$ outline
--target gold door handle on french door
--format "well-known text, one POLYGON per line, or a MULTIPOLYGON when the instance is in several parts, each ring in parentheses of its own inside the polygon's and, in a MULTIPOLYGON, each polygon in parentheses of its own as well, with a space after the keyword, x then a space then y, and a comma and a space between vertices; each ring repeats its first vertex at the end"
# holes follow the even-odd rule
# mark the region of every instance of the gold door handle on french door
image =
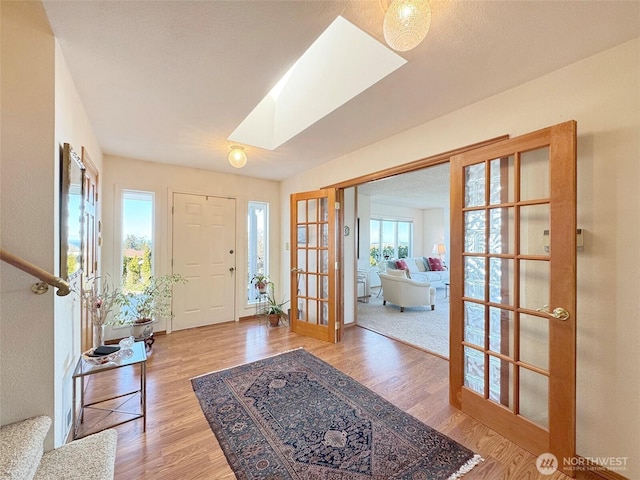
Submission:
POLYGON ((535 309, 539 312, 545 313, 552 317, 560 320, 565 321, 571 316, 568 311, 561 307, 557 307, 552 311, 549 310, 549 305, 545 305, 541 308, 535 309))

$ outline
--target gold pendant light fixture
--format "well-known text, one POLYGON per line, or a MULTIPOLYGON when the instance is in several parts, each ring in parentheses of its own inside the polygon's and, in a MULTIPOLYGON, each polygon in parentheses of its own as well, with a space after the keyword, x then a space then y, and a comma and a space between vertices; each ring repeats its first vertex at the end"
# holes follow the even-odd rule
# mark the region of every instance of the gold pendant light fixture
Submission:
POLYGON ((427 0, 393 0, 389 6, 385 14, 383 24, 383 31, 386 42, 393 49, 397 51, 407 51, 416 47, 425 37, 429 29, 431 21, 431 11, 427 0))

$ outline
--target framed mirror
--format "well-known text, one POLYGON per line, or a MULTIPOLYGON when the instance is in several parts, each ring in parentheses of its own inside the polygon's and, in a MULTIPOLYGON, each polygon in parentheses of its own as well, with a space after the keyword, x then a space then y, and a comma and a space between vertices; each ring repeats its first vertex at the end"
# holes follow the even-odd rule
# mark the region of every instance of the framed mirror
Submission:
POLYGON ((84 214, 83 210, 84 204, 83 198, 84 168, 80 157, 73 149, 70 144, 64 143, 61 154, 60 197, 60 277, 64 280, 68 281, 79 275, 82 271, 83 245, 83 222, 84 214))

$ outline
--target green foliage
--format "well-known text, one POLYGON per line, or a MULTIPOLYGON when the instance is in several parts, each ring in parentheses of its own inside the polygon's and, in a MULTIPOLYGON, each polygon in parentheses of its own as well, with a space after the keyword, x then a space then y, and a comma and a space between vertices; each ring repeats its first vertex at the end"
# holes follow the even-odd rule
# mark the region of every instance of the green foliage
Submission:
POLYGON ((253 284, 257 289, 261 289, 265 287, 271 283, 268 276, 265 274, 260 273, 256 273, 252 278, 251 280, 251 284, 253 284))
POLYGON ((143 319, 155 319, 161 316, 171 316, 171 301, 173 285, 177 283, 187 283, 186 279, 178 274, 156 277, 150 275, 146 285, 139 291, 130 291, 122 292, 118 298, 118 303, 121 307, 120 313, 118 318, 120 323, 129 323, 143 319))
POLYGON ((67 259, 67 273, 70 274, 76 272, 79 268, 77 255, 73 254, 68 254, 67 259))
POLYGON ((145 246, 150 247, 152 242, 144 236, 140 237, 132 234, 128 234, 123 243, 123 249, 143 250, 145 246))
POLYGON ((379 260, 379 250, 377 246, 375 246, 370 248, 370 266, 376 266, 379 260))
POLYGON ((123 243, 124 254, 123 255, 123 268, 122 272, 123 284, 123 288, 127 293, 136 292, 142 292, 147 285, 151 276, 151 263, 152 259, 151 250, 151 241, 144 237, 138 237, 129 233, 123 243), (131 254, 131 250, 136 254, 131 254))
POLYGON ((285 317, 286 313, 284 306, 290 301, 283 298, 281 302, 278 302, 275 297, 274 286, 273 282, 269 282, 268 286, 269 286, 266 299, 267 303, 262 312, 262 314, 271 315, 277 315, 281 317, 285 317))
MULTIPOLYGON (((382 253, 380 256, 379 250, 377 246, 372 246, 370 249, 370 266, 375 266, 381 261, 385 259, 390 259, 395 258, 395 251, 393 245, 384 245, 382 253)), ((398 246, 398 258, 404 258, 408 256, 408 246, 398 246)))

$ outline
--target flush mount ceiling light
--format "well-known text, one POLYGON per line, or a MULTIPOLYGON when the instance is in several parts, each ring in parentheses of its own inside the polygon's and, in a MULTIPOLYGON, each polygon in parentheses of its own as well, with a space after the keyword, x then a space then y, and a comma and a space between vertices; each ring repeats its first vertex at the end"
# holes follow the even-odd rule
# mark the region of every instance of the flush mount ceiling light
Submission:
POLYGON ((244 150, 244 147, 237 145, 232 145, 231 150, 228 155, 228 160, 231 165, 236 168, 241 168, 245 166, 247 162, 247 156, 244 150))
POLYGON ((389 6, 385 14, 383 25, 383 31, 386 42, 393 49, 397 51, 407 51, 416 47, 425 37, 429 29, 431 20, 431 11, 427 0, 394 0, 389 6))

